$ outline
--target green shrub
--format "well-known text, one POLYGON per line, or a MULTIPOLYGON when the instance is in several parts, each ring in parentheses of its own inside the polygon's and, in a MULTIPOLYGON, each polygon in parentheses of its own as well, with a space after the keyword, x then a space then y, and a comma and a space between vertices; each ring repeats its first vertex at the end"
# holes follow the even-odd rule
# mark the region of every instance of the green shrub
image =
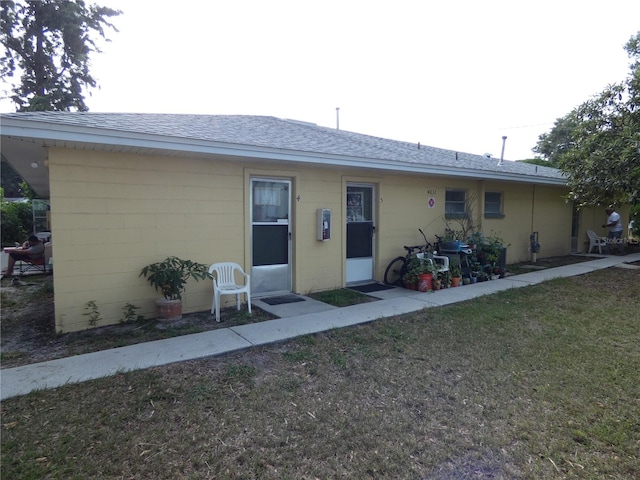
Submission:
POLYGON ((8 202, 2 199, 0 207, 2 216, 1 225, 1 240, 2 246, 13 246, 15 242, 23 243, 33 230, 33 218, 31 201, 23 202, 8 202))

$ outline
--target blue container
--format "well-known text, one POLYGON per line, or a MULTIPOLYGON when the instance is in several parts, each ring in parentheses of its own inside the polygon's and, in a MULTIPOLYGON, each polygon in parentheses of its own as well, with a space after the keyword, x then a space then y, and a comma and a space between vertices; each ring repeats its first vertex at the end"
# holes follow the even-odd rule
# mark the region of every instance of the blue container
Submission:
POLYGON ((457 240, 452 241, 448 241, 443 243, 441 248, 442 252, 451 252, 458 253, 464 250, 469 250, 469 245, 461 241, 457 240))

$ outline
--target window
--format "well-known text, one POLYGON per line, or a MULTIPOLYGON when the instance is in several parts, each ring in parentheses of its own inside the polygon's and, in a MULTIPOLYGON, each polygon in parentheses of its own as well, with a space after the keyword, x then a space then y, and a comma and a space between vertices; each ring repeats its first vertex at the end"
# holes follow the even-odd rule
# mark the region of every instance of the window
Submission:
POLYGON ((466 190, 451 190, 447 189, 445 195, 445 216, 448 218, 464 218, 466 215, 466 190))
POLYGON ((485 218, 503 218, 504 216, 502 208, 502 193, 498 192, 485 192, 484 214, 485 218))

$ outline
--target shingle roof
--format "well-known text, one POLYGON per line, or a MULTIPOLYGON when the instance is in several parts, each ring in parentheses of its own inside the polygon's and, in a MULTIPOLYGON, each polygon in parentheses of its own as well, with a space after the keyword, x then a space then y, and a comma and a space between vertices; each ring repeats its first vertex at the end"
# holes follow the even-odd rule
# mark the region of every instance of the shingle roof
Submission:
POLYGON ((106 132, 125 141, 136 135, 228 144, 263 149, 286 151, 291 153, 302 152, 316 156, 325 156, 351 158, 382 164, 398 170, 412 166, 426 171, 431 167, 437 169, 456 170, 460 176, 492 177, 505 175, 529 182, 546 179, 548 183, 562 184, 564 178, 560 170, 520 162, 504 161, 500 166, 497 159, 423 145, 393 140, 319 126, 313 124, 267 116, 156 114, 75 112, 25 112, 0 115, 3 123, 8 120, 17 120, 42 128, 60 129, 77 133, 106 132))

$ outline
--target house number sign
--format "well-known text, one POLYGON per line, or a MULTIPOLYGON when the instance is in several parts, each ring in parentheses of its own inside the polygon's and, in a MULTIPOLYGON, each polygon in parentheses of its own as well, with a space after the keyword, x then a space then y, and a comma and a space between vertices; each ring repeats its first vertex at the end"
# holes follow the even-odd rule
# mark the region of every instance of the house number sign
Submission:
POLYGON ((429 197, 427 203, 428 207, 430 208, 434 208, 436 204, 435 197, 436 193, 436 189, 427 189, 427 193, 429 197))

